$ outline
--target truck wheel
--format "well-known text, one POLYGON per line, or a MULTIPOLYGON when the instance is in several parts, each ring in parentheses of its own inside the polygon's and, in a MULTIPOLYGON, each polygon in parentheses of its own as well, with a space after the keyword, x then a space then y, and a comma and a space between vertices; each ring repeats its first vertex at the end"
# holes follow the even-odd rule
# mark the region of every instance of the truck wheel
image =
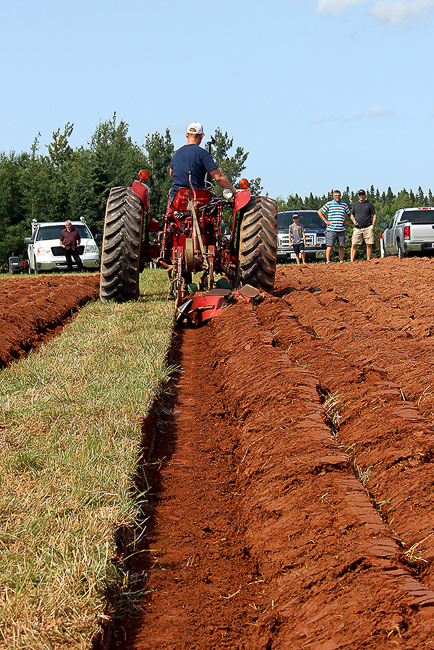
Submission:
POLYGON ((114 300, 118 302, 124 302, 137 299, 139 294, 139 277, 140 255, 143 225, 143 203, 130 187, 117 187, 112 189, 107 202, 104 229, 101 262, 100 296, 102 300, 114 300))
POLYGON ((240 240, 238 270, 238 280, 241 285, 249 284, 263 290, 270 292, 274 288, 277 254, 278 226, 277 219, 277 206, 276 201, 267 197, 258 196, 251 199, 243 211, 240 233, 240 240))
POLYGON ((398 258, 402 259, 405 257, 405 253, 403 248, 400 242, 398 240, 397 244, 398 258))

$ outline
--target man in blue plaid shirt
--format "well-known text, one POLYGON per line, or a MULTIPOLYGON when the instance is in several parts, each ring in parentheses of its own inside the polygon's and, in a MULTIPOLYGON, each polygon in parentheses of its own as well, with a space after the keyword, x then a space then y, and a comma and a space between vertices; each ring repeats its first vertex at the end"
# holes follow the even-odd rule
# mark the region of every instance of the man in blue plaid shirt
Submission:
POLYGON ((349 220, 351 213, 347 204, 341 201, 341 194, 339 190, 333 190, 333 200, 328 202, 318 210, 318 214, 327 226, 326 231, 326 264, 330 264, 331 251, 337 239, 338 242, 340 263, 343 263, 344 259, 345 233, 345 228, 349 220))

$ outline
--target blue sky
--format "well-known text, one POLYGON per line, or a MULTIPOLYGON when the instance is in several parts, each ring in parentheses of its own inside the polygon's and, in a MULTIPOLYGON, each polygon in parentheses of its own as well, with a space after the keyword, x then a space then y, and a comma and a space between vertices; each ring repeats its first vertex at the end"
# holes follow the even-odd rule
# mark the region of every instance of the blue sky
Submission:
POLYGON ((52 133, 67 122, 75 123, 71 143, 74 147, 87 144, 99 122, 111 118, 114 112, 129 124, 130 137, 141 146, 147 134, 170 128, 175 148, 184 144, 188 122, 201 121, 208 135, 218 127, 234 138, 234 144, 249 152, 245 176, 262 178, 263 189, 271 196, 322 194, 334 187, 356 191, 372 184, 381 190, 434 189, 432 169, 434 110, 433 58, 434 0, 221 0, 217 3, 189 0, 71 0, 67 4, 56 0, 0 0, 0 151, 29 151, 35 136, 41 131, 41 152, 51 140, 52 133))

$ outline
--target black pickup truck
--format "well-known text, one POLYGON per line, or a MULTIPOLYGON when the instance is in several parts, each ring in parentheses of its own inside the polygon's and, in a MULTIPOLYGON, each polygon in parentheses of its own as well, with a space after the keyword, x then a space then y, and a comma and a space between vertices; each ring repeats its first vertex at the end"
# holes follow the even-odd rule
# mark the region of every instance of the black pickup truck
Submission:
POLYGON ((289 227, 293 222, 292 216, 296 212, 300 217, 299 222, 305 229, 306 244, 305 251, 306 260, 325 259, 326 245, 326 237, 325 233, 326 225, 315 210, 293 210, 278 213, 278 240, 277 255, 278 261, 283 261, 296 258, 292 247, 289 246, 289 227))

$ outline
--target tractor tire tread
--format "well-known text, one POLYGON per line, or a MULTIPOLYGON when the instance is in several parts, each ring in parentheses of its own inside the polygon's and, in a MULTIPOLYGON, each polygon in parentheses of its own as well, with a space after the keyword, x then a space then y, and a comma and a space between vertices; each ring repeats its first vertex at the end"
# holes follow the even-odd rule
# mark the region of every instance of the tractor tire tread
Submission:
POLYGON ((143 205, 139 197, 128 187, 117 187, 111 189, 107 203, 103 239, 103 246, 101 260, 101 270, 100 295, 102 300, 113 300, 117 302, 124 302, 137 299, 139 292, 139 276, 140 254, 143 224, 143 205))
POLYGON ((239 264, 238 278, 241 285, 249 284, 267 292, 271 292, 274 286, 274 282, 277 257, 277 208, 276 201, 267 197, 260 196, 252 198, 243 211, 240 235, 239 264))

